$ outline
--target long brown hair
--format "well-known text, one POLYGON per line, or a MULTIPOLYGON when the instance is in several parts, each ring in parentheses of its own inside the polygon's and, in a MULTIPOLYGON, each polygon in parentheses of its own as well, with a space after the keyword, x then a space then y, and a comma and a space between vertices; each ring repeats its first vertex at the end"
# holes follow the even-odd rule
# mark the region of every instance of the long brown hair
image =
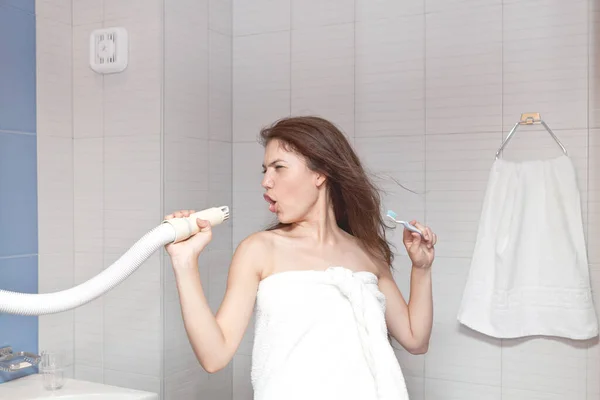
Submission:
MULTIPOLYGON (((322 118, 313 116, 286 117, 261 130, 260 141, 264 147, 273 139, 279 139, 286 148, 304 157, 310 170, 324 174, 327 178, 326 183, 333 205, 336 221, 340 228, 357 238, 374 257, 391 267, 394 256, 387 241, 385 232, 386 226, 381 215, 379 191, 371 181, 364 169, 361 162, 345 136, 334 124, 322 118)), ((283 228, 286 224, 278 223, 267 229, 283 228)))

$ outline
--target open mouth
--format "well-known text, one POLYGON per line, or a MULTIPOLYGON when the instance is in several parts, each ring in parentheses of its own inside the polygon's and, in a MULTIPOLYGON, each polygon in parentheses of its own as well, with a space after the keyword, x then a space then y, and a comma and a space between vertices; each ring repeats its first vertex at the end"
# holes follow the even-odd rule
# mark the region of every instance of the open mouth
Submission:
POLYGON ((269 210, 272 212, 276 212, 276 204, 277 202, 271 198, 271 197, 266 194, 264 194, 264 198, 269 204, 269 210))

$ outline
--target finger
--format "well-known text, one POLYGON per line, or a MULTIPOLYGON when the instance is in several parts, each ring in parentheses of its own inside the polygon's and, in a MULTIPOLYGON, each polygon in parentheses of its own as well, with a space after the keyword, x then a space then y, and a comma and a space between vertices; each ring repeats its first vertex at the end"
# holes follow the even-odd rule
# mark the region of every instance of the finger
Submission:
POLYGON ((169 214, 165 216, 164 219, 164 220, 168 220, 174 218, 174 215, 173 214, 169 214))
POLYGON ((412 237, 412 242, 411 247, 413 246, 417 247, 421 244, 422 240, 422 239, 421 235, 415 232, 412 232, 408 231, 410 236, 412 237))
POLYGON ((432 245, 435 246, 437 242, 437 236, 434 232, 433 234, 432 245))
POLYGON ((413 232, 409 231, 406 227, 404 227, 403 232, 403 241, 405 244, 410 243, 413 239, 413 232))
POLYGON ((425 228, 426 232, 426 237, 428 246, 430 249, 433 245, 432 240, 433 242, 433 233, 429 227, 427 227, 425 228))
POLYGON ((413 225, 422 232, 423 236, 423 238, 425 241, 429 241, 431 237, 428 233, 427 228, 423 225, 417 221, 413 221, 415 222, 411 224, 413 225))
POLYGON ((198 226, 202 232, 205 232, 211 229, 211 225, 209 221, 197 218, 196 221, 198 226))

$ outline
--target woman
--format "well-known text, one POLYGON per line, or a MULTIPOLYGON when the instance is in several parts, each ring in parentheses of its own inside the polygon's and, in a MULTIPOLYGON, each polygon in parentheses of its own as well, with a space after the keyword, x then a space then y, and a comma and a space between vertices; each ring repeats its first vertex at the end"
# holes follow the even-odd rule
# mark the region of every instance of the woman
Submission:
MULTIPOLYGON (((197 220, 201 232, 186 241, 166 246, 173 264, 186 331, 194 351, 203 368, 210 373, 223 369, 234 356, 256 305, 256 323, 252 365, 252 382, 256 400, 323 399, 408 399, 403 377, 389 341, 388 332, 410 353, 419 354, 426 352, 432 328, 431 266, 433 262, 436 236, 430 229, 415 221, 423 236, 404 230, 403 240, 412 263, 410 300, 407 304, 395 283, 391 271, 393 256, 385 236, 385 226, 381 216, 379 194, 368 178, 358 158, 343 134, 331 122, 315 117, 285 118, 260 132, 265 149, 262 184, 269 210, 277 216, 278 224, 264 231, 253 234, 242 241, 235 252, 230 268, 226 293, 216 316, 211 311, 203 292, 198 267, 198 255, 210 242, 212 233, 209 222, 197 220)), ((188 217, 195 210, 184 210, 173 213, 165 218, 188 217)))

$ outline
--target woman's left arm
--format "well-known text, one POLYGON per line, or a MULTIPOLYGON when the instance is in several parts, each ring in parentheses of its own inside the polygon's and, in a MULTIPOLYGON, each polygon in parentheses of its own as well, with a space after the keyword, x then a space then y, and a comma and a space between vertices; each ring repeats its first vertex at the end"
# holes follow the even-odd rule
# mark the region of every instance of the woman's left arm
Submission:
POLYGON ((423 232, 423 238, 418 234, 404 230, 403 241, 412 263, 410 287, 410 295, 408 303, 404 299, 393 278, 390 267, 382 268, 380 272, 379 286, 386 298, 386 320, 389 332, 406 350, 413 354, 424 354, 428 349, 432 329, 433 317, 432 278, 431 268, 435 255, 434 247, 437 241, 437 236, 427 227, 423 226, 415 221, 410 222, 423 232))

